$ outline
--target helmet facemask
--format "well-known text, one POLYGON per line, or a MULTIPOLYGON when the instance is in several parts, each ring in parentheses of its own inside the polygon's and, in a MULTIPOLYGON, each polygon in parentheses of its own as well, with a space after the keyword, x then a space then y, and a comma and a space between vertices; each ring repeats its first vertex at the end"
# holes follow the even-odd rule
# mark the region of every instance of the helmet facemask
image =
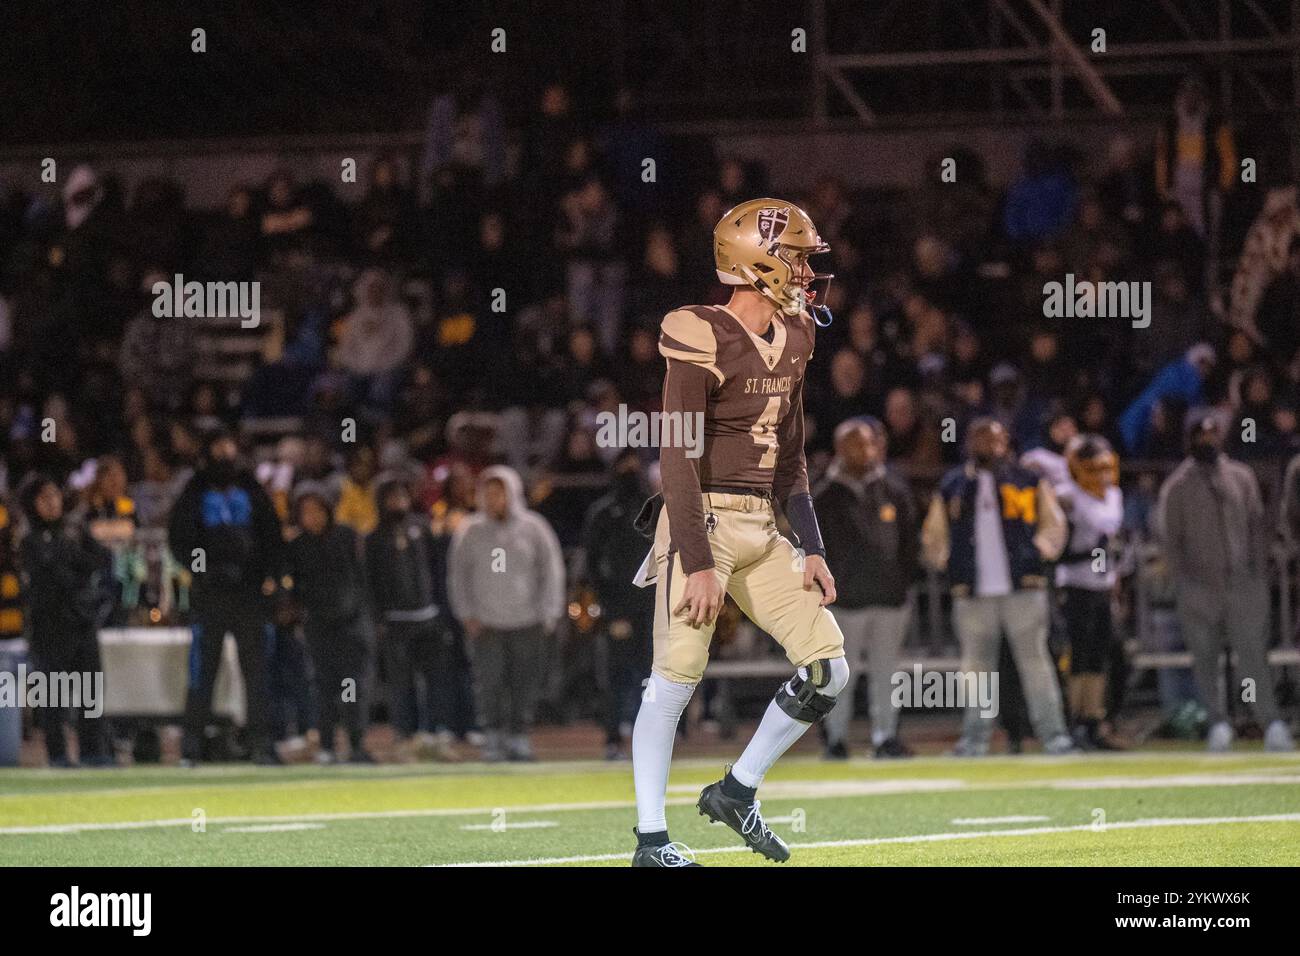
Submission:
POLYGON ((830 324, 832 317, 828 306, 815 304, 819 297, 825 300, 833 274, 814 272, 809 261, 811 255, 828 252, 830 247, 824 244, 810 248, 777 243, 768 251, 770 255, 785 266, 785 277, 776 276, 777 282, 760 276, 750 279, 752 285, 777 306, 783 314, 793 317, 807 310, 819 326, 824 327, 830 324))

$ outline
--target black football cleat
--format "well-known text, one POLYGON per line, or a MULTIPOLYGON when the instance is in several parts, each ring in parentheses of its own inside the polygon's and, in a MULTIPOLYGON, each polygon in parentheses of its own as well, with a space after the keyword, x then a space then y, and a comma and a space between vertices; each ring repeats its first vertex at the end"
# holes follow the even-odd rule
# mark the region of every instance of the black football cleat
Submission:
POLYGON ((694 852, 681 843, 670 843, 658 846, 647 844, 638 846, 632 858, 632 867, 659 867, 663 868, 696 867, 700 866, 695 860, 694 852))
POLYGON ((890 737, 875 748, 874 755, 876 759, 903 759, 913 757, 915 753, 897 737, 890 737))
POLYGON ((789 847, 765 825, 761 817, 759 800, 749 802, 728 796, 722 789, 722 780, 706 787, 701 793, 697 805, 700 814, 705 816, 715 823, 723 823, 737 833, 754 852, 776 862, 786 862, 790 857, 789 847))

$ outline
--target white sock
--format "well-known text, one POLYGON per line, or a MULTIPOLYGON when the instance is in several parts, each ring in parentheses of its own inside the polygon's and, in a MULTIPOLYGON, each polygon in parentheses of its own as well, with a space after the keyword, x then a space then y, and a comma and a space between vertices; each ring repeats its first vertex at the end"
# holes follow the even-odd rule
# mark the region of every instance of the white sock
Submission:
POLYGON ((765 775, 784 752, 810 728, 813 724, 793 719, 773 701, 768 706, 757 730, 742 754, 731 769, 732 776, 740 783, 747 787, 756 788, 760 785, 765 775))
POLYGON ((665 805, 671 760, 678 722, 692 695, 696 685, 676 683, 653 672, 644 691, 632 735, 632 749, 634 781, 638 814, 638 829, 642 834, 667 831, 665 805))
MULTIPOLYGON (((745 787, 757 788, 777 759, 813 725, 791 717, 773 701, 769 705, 753 737, 743 753, 731 769, 732 776, 745 787)), ((843 656, 829 661, 830 675, 821 692, 824 696, 833 699, 846 687, 849 677, 849 669, 843 656)), ((809 670, 800 666, 797 676, 805 681, 809 678, 809 670)), ((787 694, 795 694, 792 680, 785 688, 787 694)))

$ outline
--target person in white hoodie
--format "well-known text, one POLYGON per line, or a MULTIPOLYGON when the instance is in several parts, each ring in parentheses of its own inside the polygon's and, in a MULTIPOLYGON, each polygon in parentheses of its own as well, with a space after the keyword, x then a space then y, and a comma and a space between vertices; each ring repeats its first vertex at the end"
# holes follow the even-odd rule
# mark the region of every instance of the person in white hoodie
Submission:
POLYGON ((365 405, 386 409, 390 406, 400 380, 401 371, 412 351, 414 339, 414 324, 409 310, 393 293, 391 280, 387 273, 377 269, 368 269, 359 276, 352 287, 356 306, 344 319, 335 356, 338 366, 349 375, 354 396, 365 405))
POLYGON ((478 483, 478 511, 463 522, 453 537, 448 560, 448 595, 453 613, 462 622, 473 667, 481 721, 485 733, 484 760, 532 760, 532 750, 528 735, 541 678, 539 664, 542 638, 556 629, 565 611, 565 566, 558 539, 546 520, 526 506, 521 479, 513 469, 496 465, 483 470, 478 483))

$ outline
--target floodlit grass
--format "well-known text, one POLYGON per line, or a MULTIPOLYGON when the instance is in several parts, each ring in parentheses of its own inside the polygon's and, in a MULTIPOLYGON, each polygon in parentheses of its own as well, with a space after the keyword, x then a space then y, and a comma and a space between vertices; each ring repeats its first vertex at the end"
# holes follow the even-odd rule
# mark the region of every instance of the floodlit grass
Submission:
MULTIPOLYGON (((245 767, 0 771, 0 865, 403 865, 528 862, 626 866, 635 818, 629 765, 576 762, 512 766, 245 767)), ((1164 751, 1117 755, 826 763, 803 757, 780 763, 760 792, 765 816, 795 849, 791 865, 1300 865, 1300 757, 1256 752, 1219 756, 1164 751)), ((698 816, 692 804, 699 789, 722 773, 714 760, 689 760, 676 765, 670 789, 669 819, 672 837, 695 848, 705 865, 771 865, 740 848, 733 833, 698 816)))

